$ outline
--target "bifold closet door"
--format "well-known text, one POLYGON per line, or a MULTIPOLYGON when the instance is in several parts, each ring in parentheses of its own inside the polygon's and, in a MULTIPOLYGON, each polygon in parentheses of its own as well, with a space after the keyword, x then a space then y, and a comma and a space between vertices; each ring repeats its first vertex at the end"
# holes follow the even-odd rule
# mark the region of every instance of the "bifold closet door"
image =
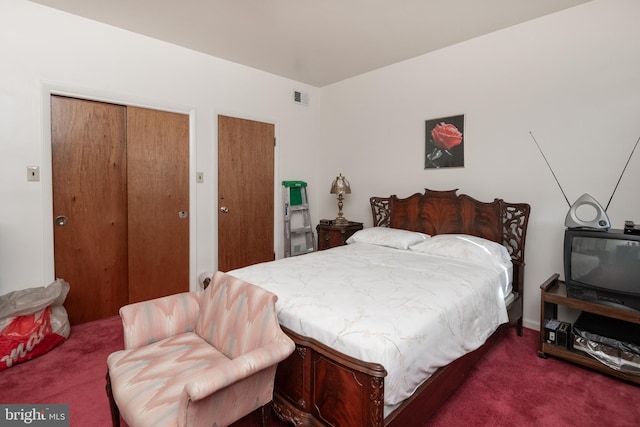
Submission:
POLYGON ((161 111, 55 96, 51 97, 52 125, 52 153, 55 275, 70 283, 71 288, 65 303, 72 325, 115 315, 122 305, 185 291, 189 288, 188 150, 189 130, 189 116, 161 111))

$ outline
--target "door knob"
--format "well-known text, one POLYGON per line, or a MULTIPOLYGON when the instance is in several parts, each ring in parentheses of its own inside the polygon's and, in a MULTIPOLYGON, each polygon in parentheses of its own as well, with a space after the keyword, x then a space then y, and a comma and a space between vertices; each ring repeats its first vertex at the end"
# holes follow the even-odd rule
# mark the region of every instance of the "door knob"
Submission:
POLYGON ((229 211, 228 207, 224 206, 222 206, 221 208, 220 206, 220 211, 223 213, 228 213, 229 211))
POLYGON ((57 226, 62 226, 66 225, 68 221, 68 217, 61 215, 62 216, 57 216, 54 221, 57 226))

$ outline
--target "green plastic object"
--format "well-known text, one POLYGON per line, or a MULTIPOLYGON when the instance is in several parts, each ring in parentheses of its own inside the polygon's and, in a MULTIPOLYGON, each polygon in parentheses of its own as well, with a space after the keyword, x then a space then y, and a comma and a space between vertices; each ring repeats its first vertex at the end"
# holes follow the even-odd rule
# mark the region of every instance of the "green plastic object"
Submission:
POLYGON ((303 181, 282 181, 282 185, 290 189, 290 204, 293 206, 300 205, 303 203, 302 198, 301 189, 306 187, 307 183, 303 181))
POLYGON ((284 181, 283 180, 282 185, 289 188, 298 187, 306 187, 307 185, 307 183, 303 181, 284 181))

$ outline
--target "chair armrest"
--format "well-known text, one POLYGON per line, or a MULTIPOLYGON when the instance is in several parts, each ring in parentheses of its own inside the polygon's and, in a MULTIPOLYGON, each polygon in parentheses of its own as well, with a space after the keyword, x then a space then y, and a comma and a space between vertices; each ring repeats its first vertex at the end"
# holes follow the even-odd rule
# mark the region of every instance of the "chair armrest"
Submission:
POLYGON ((122 307, 119 312, 123 322, 125 350, 142 346, 182 333, 194 331, 199 314, 199 292, 186 292, 128 305, 122 307))
POLYGON ((248 377, 267 368, 271 367, 286 359, 295 350, 295 344, 289 337, 284 335, 276 341, 233 359, 228 359, 223 362, 212 367, 208 370, 197 380, 186 384, 184 389, 187 399, 193 401, 197 401, 211 395, 219 390, 248 377))

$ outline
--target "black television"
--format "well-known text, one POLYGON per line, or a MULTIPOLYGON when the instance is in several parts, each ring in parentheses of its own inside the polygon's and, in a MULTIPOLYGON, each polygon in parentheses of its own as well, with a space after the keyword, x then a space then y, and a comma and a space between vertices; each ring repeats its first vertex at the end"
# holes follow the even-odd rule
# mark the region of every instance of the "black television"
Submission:
POLYGON ((633 310, 640 311, 640 235, 625 233, 621 230, 612 229, 607 231, 576 228, 565 229, 564 250, 564 270, 567 295, 571 297, 596 303, 633 310))

